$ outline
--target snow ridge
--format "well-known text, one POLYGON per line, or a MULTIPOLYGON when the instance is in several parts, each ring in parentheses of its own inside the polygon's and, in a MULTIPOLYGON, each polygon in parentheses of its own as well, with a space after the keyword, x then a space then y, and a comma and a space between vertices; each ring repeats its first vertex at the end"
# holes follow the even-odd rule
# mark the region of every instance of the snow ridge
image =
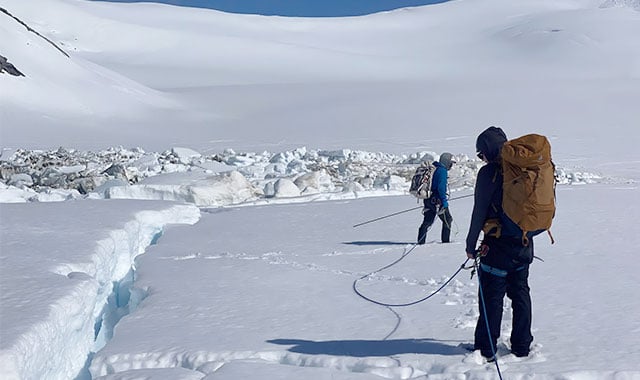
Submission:
MULTIPOLYGON (((215 154, 205 155, 187 148, 176 147, 161 153, 117 147, 99 152, 85 152, 63 149, 48 152, 21 150, 6 155, 0 165, 0 202, 55 201, 79 198, 138 199, 169 200, 193 203, 201 207, 215 207, 254 202, 295 202, 325 199, 342 199, 359 197, 407 194, 410 179, 419 163, 426 160, 435 161, 440 155, 430 150, 401 155, 345 149, 337 150, 309 150, 304 147, 282 152, 251 152, 237 153, 230 149, 215 154)), ((450 188, 452 192, 472 189, 476 174, 483 163, 475 158, 470 158, 463 154, 455 154, 456 164, 450 173, 450 188)), ((560 184, 580 184, 606 181, 597 174, 557 166, 557 177, 560 184)))
POLYGON ((627 7, 632 8, 638 11, 640 11, 640 0, 606 0, 601 6, 601 8, 622 7, 627 7))

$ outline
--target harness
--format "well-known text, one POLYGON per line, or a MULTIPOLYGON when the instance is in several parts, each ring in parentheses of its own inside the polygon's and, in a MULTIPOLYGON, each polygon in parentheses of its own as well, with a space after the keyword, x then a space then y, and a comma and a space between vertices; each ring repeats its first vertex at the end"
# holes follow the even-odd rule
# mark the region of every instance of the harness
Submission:
MULTIPOLYGON (((503 278, 507 276, 509 272, 508 271, 496 268, 483 263, 480 263, 480 268, 484 271, 495 276, 503 278)), ((515 269, 514 272, 516 272, 526 269, 526 264, 515 269)))

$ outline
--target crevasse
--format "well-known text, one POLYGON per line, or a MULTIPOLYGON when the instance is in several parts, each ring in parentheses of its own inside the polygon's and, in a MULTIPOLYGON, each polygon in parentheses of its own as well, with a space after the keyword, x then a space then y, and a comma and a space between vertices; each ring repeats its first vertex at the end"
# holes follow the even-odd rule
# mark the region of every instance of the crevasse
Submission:
POLYGON ((96 248, 88 263, 64 264, 53 270, 76 283, 71 291, 51 305, 47 318, 33 325, 29 330, 24 332, 12 348, 1 353, 2 371, 5 380, 18 379, 90 379, 87 369, 92 354, 104 346, 112 334, 115 323, 145 297, 144 290, 132 288, 135 275, 135 257, 141 254, 161 236, 163 228, 168 224, 194 224, 200 219, 200 211, 194 205, 174 205, 163 210, 149 210, 136 213, 134 219, 128 222, 120 229, 111 231, 108 238, 96 242, 96 248))

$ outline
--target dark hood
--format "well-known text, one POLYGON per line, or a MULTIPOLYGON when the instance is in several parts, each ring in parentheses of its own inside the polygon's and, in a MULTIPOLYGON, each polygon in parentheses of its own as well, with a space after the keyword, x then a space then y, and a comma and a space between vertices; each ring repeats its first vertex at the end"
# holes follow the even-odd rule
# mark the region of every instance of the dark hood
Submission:
POLYGON ((502 129, 498 127, 491 126, 481 133, 478 137, 476 143, 476 151, 482 153, 488 161, 496 161, 500 156, 500 152, 503 145, 507 140, 506 135, 502 129))

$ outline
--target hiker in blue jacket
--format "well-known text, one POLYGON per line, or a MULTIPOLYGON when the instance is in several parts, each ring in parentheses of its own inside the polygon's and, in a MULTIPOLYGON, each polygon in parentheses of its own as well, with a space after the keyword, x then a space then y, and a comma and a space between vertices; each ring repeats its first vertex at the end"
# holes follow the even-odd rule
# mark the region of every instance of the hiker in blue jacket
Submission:
POLYGON ((495 222, 500 218, 502 212, 503 179, 500 152, 507 138, 501 128, 489 127, 478 136, 476 146, 478 155, 486 164, 478 171, 474 195, 474 203, 469 230, 466 240, 466 252, 469 259, 474 259, 477 253, 476 248, 480 232, 484 231, 482 245, 485 249, 480 258, 479 275, 481 290, 478 297, 483 297, 490 333, 487 332, 487 324, 481 298, 479 301, 479 316, 475 331, 474 350, 480 350, 482 356, 490 360, 494 360, 494 353, 499 336, 503 311, 503 300, 505 295, 511 299, 513 315, 510 340, 512 353, 519 357, 528 356, 533 338, 531 331, 532 308, 528 282, 529 266, 533 259, 533 238, 527 246, 523 246, 521 237, 502 235, 495 237, 498 226, 495 222))
POLYGON ((428 230, 434 222, 437 215, 442 222, 441 240, 444 244, 450 242, 451 223, 453 219, 449 211, 447 188, 448 190, 448 172, 455 162, 451 153, 446 152, 441 154, 438 161, 432 162, 436 169, 433 175, 431 190, 431 196, 423 200, 424 204, 423 213, 423 221, 418 230, 418 235, 417 244, 421 245, 425 243, 428 230))

